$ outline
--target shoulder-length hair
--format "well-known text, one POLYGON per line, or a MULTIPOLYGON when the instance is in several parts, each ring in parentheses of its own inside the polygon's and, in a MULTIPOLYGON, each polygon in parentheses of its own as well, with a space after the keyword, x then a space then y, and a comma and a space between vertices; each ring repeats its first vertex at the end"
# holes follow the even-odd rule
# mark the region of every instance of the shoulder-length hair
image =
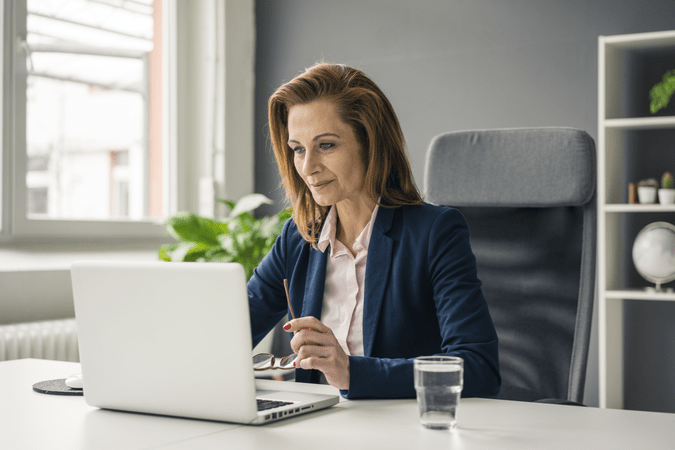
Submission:
POLYGON ((288 145, 288 113, 292 106, 311 102, 320 99, 328 99, 336 105, 340 119, 351 127, 361 146, 366 167, 365 179, 363 188, 368 195, 382 207, 392 207, 422 203, 422 198, 413 179, 411 167, 406 155, 404 138, 399 122, 391 104, 378 86, 361 71, 342 65, 321 63, 305 70, 305 72, 278 88, 269 99, 269 124, 273 148, 286 194, 294 209, 293 218, 302 237, 315 248, 318 240, 318 232, 330 207, 318 205, 314 200, 309 189, 295 169, 293 151, 288 145))

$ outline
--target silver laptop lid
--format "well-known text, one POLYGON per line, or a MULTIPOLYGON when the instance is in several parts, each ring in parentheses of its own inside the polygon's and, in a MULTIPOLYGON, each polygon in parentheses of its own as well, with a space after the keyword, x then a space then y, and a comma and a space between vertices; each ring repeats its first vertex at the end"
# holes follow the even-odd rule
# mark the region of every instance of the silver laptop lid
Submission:
POLYGON ((89 405, 104 408, 244 423, 249 423, 257 417, 254 379, 251 358, 251 338, 246 281, 243 266, 233 263, 102 262, 82 262, 72 264, 72 279, 85 397, 89 405))

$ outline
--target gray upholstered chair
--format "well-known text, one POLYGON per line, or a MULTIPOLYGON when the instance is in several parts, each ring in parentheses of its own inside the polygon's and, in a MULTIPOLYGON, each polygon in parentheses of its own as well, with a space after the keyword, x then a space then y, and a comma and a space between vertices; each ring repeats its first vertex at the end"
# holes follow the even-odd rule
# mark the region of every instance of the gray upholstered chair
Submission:
POLYGON ((582 403, 583 398, 595 286, 596 244, 596 200, 595 196, 596 158, 594 142, 586 132, 568 128, 533 128, 455 132, 439 135, 432 140, 427 154, 425 180, 425 200, 431 203, 459 208, 467 220, 483 290, 498 334, 502 387, 499 398, 515 400, 582 403))

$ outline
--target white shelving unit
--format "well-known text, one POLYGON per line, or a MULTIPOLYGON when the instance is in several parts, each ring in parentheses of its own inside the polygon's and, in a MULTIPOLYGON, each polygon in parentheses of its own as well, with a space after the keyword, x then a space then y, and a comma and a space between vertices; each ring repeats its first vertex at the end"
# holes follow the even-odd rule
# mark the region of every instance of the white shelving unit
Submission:
POLYGON ((626 108, 624 95, 630 87, 626 85, 624 71, 627 55, 637 51, 675 50, 675 31, 599 37, 598 126, 598 236, 599 386, 599 406, 606 408, 623 408, 624 402, 623 357, 623 300, 675 301, 675 294, 648 292, 636 286, 632 289, 625 287, 622 272, 627 253, 623 247, 625 217, 649 213, 675 213, 675 206, 649 205, 636 205, 624 203, 629 182, 634 180, 624 180, 622 162, 625 149, 624 136, 626 131, 675 129, 675 116, 643 117, 624 117, 626 108))

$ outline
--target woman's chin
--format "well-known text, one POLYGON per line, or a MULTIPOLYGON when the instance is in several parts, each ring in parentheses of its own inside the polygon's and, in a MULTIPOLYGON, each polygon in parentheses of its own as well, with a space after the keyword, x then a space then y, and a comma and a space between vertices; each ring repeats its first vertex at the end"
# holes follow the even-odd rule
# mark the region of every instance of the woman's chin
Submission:
POLYGON ((315 202, 316 203, 321 206, 327 207, 332 205, 336 203, 335 198, 334 196, 323 194, 325 193, 317 192, 312 192, 312 196, 315 202))
POLYGON ((320 196, 313 196, 313 198, 316 204, 320 206, 325 207, 331 206, 335 203, 327 199, 323 198, 320 196))

